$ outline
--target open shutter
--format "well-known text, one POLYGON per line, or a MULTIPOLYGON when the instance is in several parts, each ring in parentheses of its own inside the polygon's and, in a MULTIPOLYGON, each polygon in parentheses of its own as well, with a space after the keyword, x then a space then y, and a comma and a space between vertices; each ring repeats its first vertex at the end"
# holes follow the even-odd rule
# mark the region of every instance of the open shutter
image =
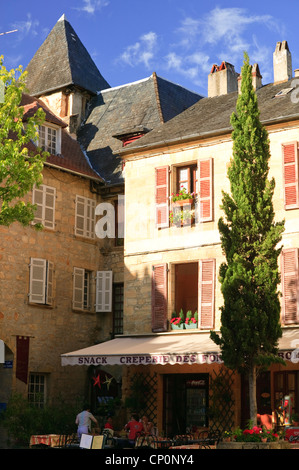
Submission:
POLYGON ((112 312, 112 283, 113 271, 98 271, 96 278, 96 312, 112 312))
POLYGON ((152 275, 152 331, 155 332, 167 331, 167 266, 168 265, 164 264, 153 266, 152 275))
POLYGON ((283 171, 284 191, 284 195, 285 209, 297 208, 299 204, 298 195, 298 142, 292 142, 290 143, 282 145, 283 155, 283 171))
POLYGON ((29 264, 30 270, 30 282, 29 301, 33 303, 45 304, 46 288, 46 282, 47 262, 45 259, 31 258, 30 265, 29 264))
POLYGON ((199 277, 199 328, 214 328, 214 312, 215 290, 215 262, 214 258, 209 260, 201 260, 199 264, 199 270, 200 268, 199 277))
POLYGON ((83 310, 84 306, 84 279, 85 269, 81 268, 74 267, 73 276, 73 308, 75 309, 79 309, 83 310))
POLYGON ((199 202, 198 211, 198 219, 202 222, 209 221, 213 220, 213 160, 214 159, 210 158, 206 160, 199 160, 198 163, 198 204, 199 202))
POLYGON ((298 248, 294 248, 283 250, 282 255, 282 275, 283 305, 283 323, 286 324, 297 323, 299 320, 299 294, 298 271, 298 248))
POLYGON ((53 301, 53 282, 54 266, 52 262, 48 261, 47 263, 46 282, 46 299, 45 303, 48 305, 52 305, 53 301))
POLYGON ((155 196, 156 208, 156 224, 157 228, 168 227, 169 225, 169 166, 162 167, 156 168, 156 192, 155 196))
POLYGON ((76 200, 76 218, 75 231, 76 235, 80 235, 83 236, 84 234, 84 230, 85 226, 84 222, 85 210, 85 199, 77 195, 76 200))

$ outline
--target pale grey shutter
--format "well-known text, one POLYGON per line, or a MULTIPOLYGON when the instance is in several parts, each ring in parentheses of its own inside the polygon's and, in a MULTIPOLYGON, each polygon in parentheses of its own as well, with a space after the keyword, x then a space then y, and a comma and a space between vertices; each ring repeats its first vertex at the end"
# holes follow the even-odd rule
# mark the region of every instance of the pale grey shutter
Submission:
POLYGON ((46 288, 46 283, 47 261, 43 259, 31 258, 30 267, 30 281, 29 300, 30 302, 44 304, 45 302, 46 288))
POLYGON ((81 268, 74 267, 73 276, 73 308, 76 309, 83 309, 84 307, 84 277, 85 269, 81 268))
POLYGON ((96 312, 112 312, 112 271, 97 271, 96 282, 96 312))
POLYGON ((56 189, 52 187, 42 185, 38 188, 35 188, 33 192, 33 204, 37 205, 34 221, 36 223, 42 223, 44 227, 48 228, 53 229, 55 225, 55 205, 56 189))

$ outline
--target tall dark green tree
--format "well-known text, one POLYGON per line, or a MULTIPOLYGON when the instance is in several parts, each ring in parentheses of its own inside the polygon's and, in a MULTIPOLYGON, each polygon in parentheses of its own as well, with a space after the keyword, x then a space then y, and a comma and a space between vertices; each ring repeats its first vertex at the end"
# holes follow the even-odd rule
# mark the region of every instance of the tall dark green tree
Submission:
POLYGON ((284 222, 275 222, 272 202, 275 184, 274 179, 268 180, 270 152, 267 131, 260 121, 257 97, 252 85, 252 68, 249 63, 249 56, 245 53, 241 76, 241 92, 238 97, 236 111, 231 116, 233 147, 233 154, 228 171, 230 183, 230 194, 223 192, 222 207, 225 217, 220 218, 218 224, 222 247, 226 260, 220 267, 219 275, 224 302, 221 308, 221 325, 220 334, 211 331, 212 340, 220 346, 222 358, 227 367, 247 374, 249 383, 249 399, 250 419, 256 424, 257 407, 256 402, 256 377, 260 366, 268 366, 274 362, 281 362, 278 356, 278 340, 282 334, 280 323, 280 305, 278 287, 280 280, 278 265, 278 257, 281 250, 278 246, 284 230, 284 222))

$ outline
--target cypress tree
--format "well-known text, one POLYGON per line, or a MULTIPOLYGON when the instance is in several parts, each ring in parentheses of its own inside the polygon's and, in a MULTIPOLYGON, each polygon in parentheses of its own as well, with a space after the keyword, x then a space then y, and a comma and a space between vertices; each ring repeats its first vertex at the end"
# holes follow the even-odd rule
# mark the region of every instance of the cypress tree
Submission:
POLYGON ((278 340, 282 335, 280 323, 280 305, 278 287, 280 276, 278 268, 278 258, 281 250, 278 246, 284 230, 284 221, 275 223, 272 199, 275 185, 274 179, 268 179, 270 153, 268 133, 260 121, 257 97, 252 85, 252 74, 248 56, 245 52, 242 73, 241 91, 237 100, 236 111, 231 115, 233 154, 228 171, 231 193, 222 192, 222 209, 226 218, 221 217, 218 222, 222 248, 226 261, 220 266, 219 275, 223 297, 223 305, 221 309, 221 325, 220 334, 211 331, 212 340, 220 346, 222 358, 226 367, 248 374, 250 419, 255 425, 257 412, 256 399, 256 377, 260 366, 267 366, 275 362, 282 362, 278 356, 278 340))

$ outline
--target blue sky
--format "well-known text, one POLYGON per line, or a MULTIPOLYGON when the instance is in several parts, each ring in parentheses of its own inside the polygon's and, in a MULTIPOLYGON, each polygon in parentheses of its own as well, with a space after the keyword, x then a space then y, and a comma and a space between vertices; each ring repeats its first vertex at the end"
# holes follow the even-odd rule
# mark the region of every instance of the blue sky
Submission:
POLYGON ((237 72, 241 71, 244 49, 248 52, 251 63, 258 63, 265 84, 273 81, 273 54, 277 41, 287 40, 292 54, 293 70, 299 67, 299 44, 297 32, 298 28, 299 4, 298 0, 253 0, 249 1, 155 0, 54 0, 48 1, 36 0, 0 0, 1 9, 0 20, 0 34, 17 29, 18 31, 8 34, 0 35, 0 54, 4 56, 4 65, 9 69, 22 65, 24 69, 60 17, 64 13, 110 86, 117 86, 148 77, 155 71, 158 75, 207 96, 207 78, 213 64, 220 64, 223 59, 233 64, 237 72))

